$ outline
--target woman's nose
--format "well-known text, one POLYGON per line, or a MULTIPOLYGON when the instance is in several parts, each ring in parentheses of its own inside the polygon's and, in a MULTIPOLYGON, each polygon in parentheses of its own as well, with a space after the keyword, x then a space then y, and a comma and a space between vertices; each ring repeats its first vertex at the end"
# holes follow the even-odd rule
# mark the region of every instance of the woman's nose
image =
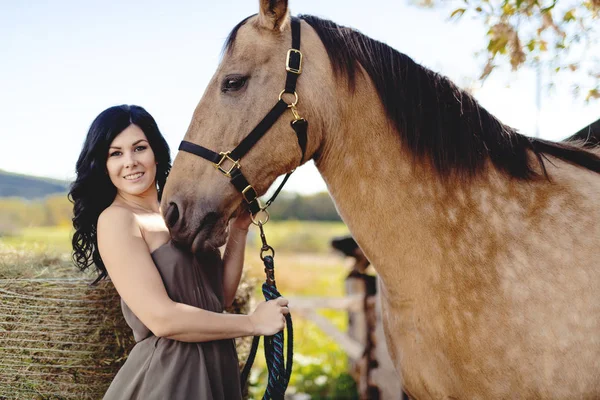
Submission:
POLYGON ((125 166, 129 168, 136 166, 138 163, 134 155, 133 154, 129 154, 131 155, 126 156, 125 162, 125 166))

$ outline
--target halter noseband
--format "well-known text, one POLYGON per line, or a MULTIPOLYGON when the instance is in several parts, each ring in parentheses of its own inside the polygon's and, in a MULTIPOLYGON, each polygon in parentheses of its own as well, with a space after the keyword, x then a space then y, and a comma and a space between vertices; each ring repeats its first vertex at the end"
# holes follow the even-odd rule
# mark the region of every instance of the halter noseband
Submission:
MULTIPOLYGON (((301 164, 305 156, 307 140, 307 121, 299 116, 296 107, 298 96, 296 92, 296 82, 302 71, 302 54, 300 50, 300 19, 292 17, 291 25, 292 33, 292 47, 287 51, 286 66, 287 74, 285 88, 279 95, 279 100, 268 113, 234 150, 230 151, 217 153, 202 146, 183 140, 180 145, 179 149, 199 156, 213 163, 214 167, 230 179, 235 188, 239 191, 246 202, 250 211, 253 215, 265 210, 275 199, 294 170, 288 173, 272 197, 262 206, 255 190, 241 172, 240 159, 255 145, 286 110, 290 108, 294 116, 291 126, 295 130, 302 153, 301 164), (288 103, 282 98, 285 93, 293 95, 295 100, 288 103), (230 163, 230 167, 225 167, 225 163, 230 163)), ((268 218, 268 213, 266 220, 258 222, 266 223, 268 218)))

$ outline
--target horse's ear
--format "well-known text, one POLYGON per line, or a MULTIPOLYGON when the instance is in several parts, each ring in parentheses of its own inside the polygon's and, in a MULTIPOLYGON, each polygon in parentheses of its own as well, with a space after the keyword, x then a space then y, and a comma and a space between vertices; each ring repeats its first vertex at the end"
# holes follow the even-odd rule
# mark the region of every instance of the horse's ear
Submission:
POLYGON ((288 0, 259 0, 260 5, 259 18, 259 24, 263 27, 270 30, 280 30, 285 24, 289 17, 288 10, 288 0))

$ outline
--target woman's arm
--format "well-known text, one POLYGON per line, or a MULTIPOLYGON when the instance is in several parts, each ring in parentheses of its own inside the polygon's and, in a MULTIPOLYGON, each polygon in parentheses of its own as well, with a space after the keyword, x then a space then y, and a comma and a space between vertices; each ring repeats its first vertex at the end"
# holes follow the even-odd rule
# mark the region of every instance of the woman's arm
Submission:
POLYGON ((169 298, 159 273, 152 259, 133 213, 121 207, 110 207, 100 215, 97 226, 98 244, 100 253, 113 284, 124 301, 132 311, 156 336, 172 338, 180 341, 197 342, 231 338, 257 334, 265 328, 265 322, 271 324, 274 315, 281 315, 280 310, 274 310, 275 305, 269 305, 267 315, 264 319, 254 316, 215 313, 188 305, 174 302, 169 298))
POLYGON ((230 223, 229 237, 223 258, 223 279, 224 301, 224 306, 229 307, 233 302, 240 280, 243 268, 246 242, 249 224, 251 223, 250 214, 246 211, 242 211, 240 215, 230 223))

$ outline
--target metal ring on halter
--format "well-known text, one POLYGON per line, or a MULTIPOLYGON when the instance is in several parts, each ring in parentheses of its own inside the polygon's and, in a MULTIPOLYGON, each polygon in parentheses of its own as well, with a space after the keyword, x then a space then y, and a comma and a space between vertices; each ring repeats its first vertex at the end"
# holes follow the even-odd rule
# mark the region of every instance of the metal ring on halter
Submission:
MULTIPOLYGON (((287 103, 288 108, 293 107, 295 107, 297 104, 299 99, 296 91, 294 91, 293 94, 295 98, 295 100, 291 103, 287 103)), ((284 93, 286 93, 285 89, 281 91, 279 95, 279 100, 282 100, 282 97, 284 93)))
POLYGON ((265 261, 264 260, 265 256, 263 256, 263 253, 267 251, 271 251, 271 257, 274 258, 275 252, 275 251, 271 246, 267 245, 266 247, 261 248, 260 255, 261 260, 265 261))
POLYGON ((255 219, 255 215, 251 213, 250 212, 252 223, 257 226, 264 225, 269 221, 270 216, 266 208, 261 208, 259 212, 255 214, 257 217, 260 213, 264 213, 266 216, 264 220, 259 219, 255 219))

